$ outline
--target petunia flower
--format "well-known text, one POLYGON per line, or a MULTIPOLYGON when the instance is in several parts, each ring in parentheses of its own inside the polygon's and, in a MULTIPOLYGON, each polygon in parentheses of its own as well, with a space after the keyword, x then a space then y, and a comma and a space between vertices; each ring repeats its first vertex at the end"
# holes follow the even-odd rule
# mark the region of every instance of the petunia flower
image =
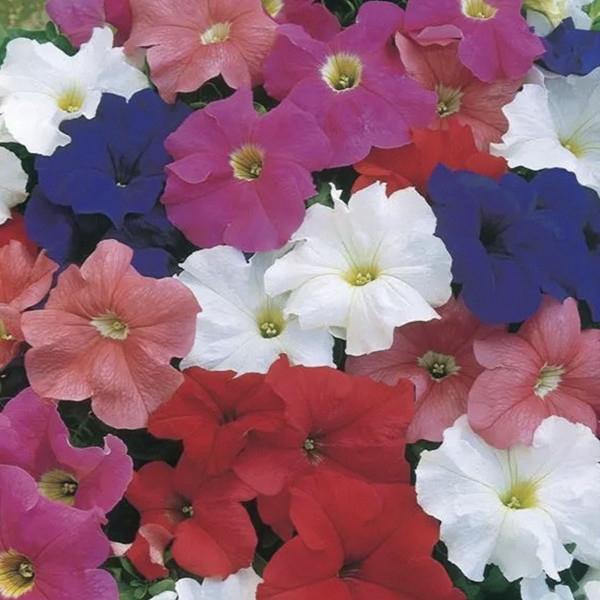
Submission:
POLYGON ((24 38, 18 38, 8 43, 6 57, 0 69, 0 119, 14 140, 22 144, 32 153, 50 155, 58 147, 70 143, 70 137, 59 130, 61 122, 82 117, 93 119, 103 93, 108 92, 127 98, 148 85, 145 75, 127 62, 122 49, 112 47, 113 35, 110 28, 95 29, 91 38, 74 56, 69 56, 52 44, 39 42, 24 38))
POLYGON ((451 586, 452 582, 442 566, 431 557, 432 549, 438 539, 438 525, 420 510, 415 500, 414 490, 408 485, 376 486, 383 505, 375 514, 365 511, 361 498, 339 478, 330 477, 326 486, 319 486, 315 481, 302 493, 295 494, 292 506, 294 523, 299 535, 289 541, 271 558, 264 571, 264 583, 259 586, 257 600, 313 600, 317 598, 346 599, 408 600, 435 599, 442 600, 464 600, 464 594, 451 586))
POLYGON ((509 129, 502 139, 502 143, 492 145, 492 153, 506 158, 510 168, 521 166, 534 170, 558 167, 574 172, 581 184, 600 192, 599 158, 597 149, 600 144, 600 113, 597 109, 600 102, 600 66, 587 75, 581 77, 573 75, 566 77, 546 76, 542 83, 525 84, 514 100, 503 109, 509 123, 509 129))
POLYGON ((26 188, 28 181, 28 177, 22 167, 21 162, 16 155, 11 152, 4 147, 0 147, 0 224, 4 223, 11 218, 11 209, 25 201, 27 197, 26 188))
MULTIPOLYGON (((567 585, 557 585, 551 590, 547 583, 545 575, 543 574, 535 578, 522 578, 520 586, 520 591, 522 600, 574 600, 573 594, 567 585)), ((579 600, 587 600, 585 595, 579 600)), ((594 600, 593 597, 589 599, 594 600)))
POLYGON ((167 186, 162 201, 166 206, 169 219, 194 243, 202 247, 226 244, 247 252, 275 250, 283 246, 302 221, 305 211, 304 201, 317 193, 310 171, 322 170, 328 163, 331 151, 327 138, 311 115, 287 101, 260 117, 254 108, 251 90, 244 88, 225 100, 215 102, 194 113, 167 139, 166 148, 176 161, 167 166, 167 186))
POLYGON ((99 509, 102 514, 109 512, 123 496, 133 473, 132 461, 127 454, 127 446, 114 435, 105 436, 103 449, 98 447, 78 448, 71 446, 69 439, 69 432, 60 417, 55 403, 41 399, 28 387, 5 406, 2 415, 9 419, 11 427, 18 435, 20 440, 18 451, 10 456, 3 454, 1 462, 21 467, 36 480, 40 493, 48 499, 84 510, 99 509))
POLYGON ((164 188, 166 178, 164 167, 171 160, 164 147, 165 138, 179 126, 191 111, 183 102, 168 106, 152 90, 146 89, 133 95, 129 101, 113 94, 104 94, 93 120, 79 119, 65 124, 61 130, 71 137, 71 142, 67 147, 57 149, 51 157, 39 157, 36 161, 40 189, 50 201, 61 206, 70 206, 75 214, 102 214, 108 217, 116 228, 121 228, 126 214, 148 214, 155 205, 164 188))
POLYGON ((582 422, 596 432, 597 418, 595 410, 600 413, 596 390, 600 384, 600 357, 596 349, 600 346, 600 333, 594 329, 581 333, 577 302, 570 298, 561 303, 546 296, 538 312, 524 323, 516 334, 499 333, 484 340, 476 340, 474 346, 475 356, 485 370, 476 380, 469 394, 469 422, 474 431, 494 447, 505 448, 515 443, 530 444, 538 426, 548 416, 557 415, 574 422, 582 422))
POLYGON ((523 0, 523 6, 526 10, 526 18, 529 25, 538 36, 546 36, 569 17, 572 20, 578 30, 589 30, 592 24, 592 20, 583 7, 589 4, 588 0, 523 0))
POLYGON ((408 3, 405 22, 406 28, 418 42, 423 44, 438 43, 446 43, 452 40, 459 40, 458 55, 461 62, 478 78, 486 82, 492 82, 503 79, 517 79, 525 76, 533 64, 534 60, 543 54, 543 46, 539 38, 531 32, 521 14, 522 0, 420 0, 408 3))
POLYGON ((45 5, 45 9, 52 21, 58 25, 61 31, 71 42, 76 48, 89 40, 95 27, 102 27, 107 24, 115 28, 115 45, 120 46, 129 37, 132 21, 131 10, 129 0, 48 0, 45 5))
POLYGON ((461 301, 452 299, 438 310, 441 319, 424 323, 412 323, 396 329, 391 349, 359 357, 348 357, 345 371, 355 375, 368 375, 375 380, 390 385, 396 385, 400 379, 411 379, 416 389, 415 415, 407 433, 407 441, 411 443, 421 439, 441 442, 443 431, 467 411, 467 397, 473 382, 484 369, 477 363, 473 350, 473 341, 491 334, 495 328, 484 325, 469 312, 461 301))
POLYGON ((251 500, 255 494, 231 473, 212 478, 205 478, 194 463, 183 457, 175 469, 163 462, 149 462, 136 472, 125 497, 140 511, 142 527, 149 524, 161 526, 169 533, 173 541, 171 552, 177 564, 191 573, 204 577, 226 577, 242 568, 250 567, 257 541, 253 525, 247 512, 240 502, 251 500))
POLYGON ((298 316, 301 329, 312 329, 327 326, 333 334, 347 340, 346 352, 353 356, 389 348, 392 344, 394 328, 415 321, 424 321, 440 318, 433 308, 443 305, 451 295, 450 257, 442 241, 433 235, 436 225, 435 217, 424 198, 413 189, 401 190, 387 197, 384 184, 376 183, 354 194, 347 205, 338 197, 334 198, 334 209, 318 204, 311 206, 301 227, 292 237, 292 241, 299 243, 270 267, 265 274, 265 289, 273 296, 292 291, 283 312, 298 316))
POLYGON ((132 251, 117 241, 108 240, 100 243, 80 269, 73 265, 62 273, 43 310, 27 312, 21 320, 25 338, 33 348, 27 352, 25 360, 26 371, 33 390, 42 397, 78 401, 92 397, 92 409, 98 418, 114 427, 135 429, 146 426, 149 414, 170 397, 183 380, 183 376, 168 364, 172 357, 185 355, 191 349, 196 313, 200 310, 192 294, 180 283, 171 279, 156 280, 140 276, 131 266, 132 251))
POLYGON ((44 252, 32 254, 20 241, 13 240, 0 248, 0 367, 5 367, 20 351, 24 337, 21 326, 22 314, 25 310, 37 304, 46 296, 52 284, 53 274, 59 266, 48 258, 44 252))
POLYGON ((264 11, 260 0, 181 0, 176 3, 165 4, 160 0, 130 0, 133 17, 133 25, 131 35, 124 46, 129 54, 139 48, 148 48, 146 55, 150 68, 152 81, 156 84, 162 97, 169 102, 175 101, 176 92, 192 92, 214 77, 220 75, 231 88, 249 87, 261 83, 263 63, 273 44, 276 24, 264 11))
POLYGON ((148 428, 149 432, 160 438, 183 440, 186 454, 203 467, 205 472, 212 476, 227 471, 248 442, 248 435, 251 431, 274 432, 281 428, 284 422, 283 403, 274 391, 264 383, 264 376, 252 373, 238 376, 233 372, 207 371, 197 368, 184 370, 184 382, 169 401, 160 407, 151 417, 148 428))
POLYGON ((503 133, 508 129, 508 122, 502 111, 502 107, 513 100, 522 83, 522 79, 500 79, 490 83, 485 83, 472 74, 458 59, 458 44, 436 45, 421 46, 405 34, 398 32, 394 39, 407 74, 424 88, 433 91, 437 94, 437 117, 430 127, 437 129, 447 129, 450 123, 454 122, 471 127, 478 150, 488 152, 490 142, 499 142, 503 133))
POLYGON ((390 39, 391 32, 387 26, 371 27, 371 20, 385 3, 381 2, 367 2, 360 9, 357 22, 326 42, 314 39, 300 27, 292 25, 280 25, 274 47, 265 64, 265 88, 270 95, 279 100, 287 98, 301 108, 315 116, 330 140, 334 153, 328 166, 333 167, 347 165, 363 159, 373 146, 381 148, 395 148, 410 142, 410 128, 427 126, 434 120, 437 97, 407 77, 390 39))
POLYGON ((534 578, 544 572, 555 580, 559 579, 558 573, 571 565, 573 558, 596 567, 600 566, 600 522, 597 518, 597 507, 600 500, 600 442, 588 427, 554 416, 545 419, 535 432, 532 446, 515 445, 505 450, 498 450, 490 446, 468 427, 467 417, 463 416, 450 428, 445 431, 443 444, 436 451, 423 451, 416 473, 417 499, 423 510, 441 521, 440 538, 448 547, 448 557, 470 580, 483 581, 485 564, 496 564, 509 582, 522 577, 534 578), (576 544, 572 555, 564 548, 566 544, 576 544))
POLYGON ((443 164, 453 170, 466 170, 498 179, 508 170, 503 158, 490 156, 487 152, 481 152, 476 148, 471 128, 459 125, 455 120, 449 120, 447 128, 435 130, 412 130, 413 139, 411 143, 400 148, 386 150, 373 148, 368 157, 352 166, 360 174, 353 187, 353 191, 358 191, 377 181, 386 182, 386 194, 391 194, 400 189, 413 186, 424 196, 427 192, 427 182, 438 164, 443 164))
POLYGON ((38 245, 28 237, 23 216, 15 210, 10 212, 10 218, 2 224, 0 226, 0 247, 7 245, 13 240, 21 243, 33 254, 38 252, 38 245))
POLYGON ((267 295, 264 288, 264 273, 275 261, 277 254, 256 254, 247 262, 242 252, 226 246, 219 246, 214 248, 201 250, 188 257, 182 265, 183 271, 177 278, 191 290, 202 307, 202 313, 198 314, 194 347, 182 362, 182 367, 199 366, 207 369, 232 370, 239 374, 251 372, 265 373, 280 354, 286 354, 293 364, 303 364, 307 366, 333 366, 333 338, 324 328, 307 331, 301 329, 295 316, 284 316, 284 307, 289 294, 273 297, 267 295))
POLYGON ((109 542, 101 530, 96 517, 92 512, 76 510, 68 506, 50 501, 39 494, 35 480, 22 469, 12 466, 0 465, 0 521, 2 528, 0 539, 0 598, 12 599, 22 597, 28 600, 45 600, 58 597, 64 600, 76 600, 85 597, 93 597, 97 600, 114 600, 118 595, 116 581, 108 572, 99 568, 109 555, 109 542))
POLYGON ((319 0, 261 0, 264 8, 269 15, 279 24, 291 23, 300 26, 315 39, 326 41, 336 35, 342 29, 338 20, 319 0))
MULTIPOLYGON (((505 175, 499 182, 469 172, 453 172, 440 164, 429 181, 428 188, 437 220, 437 233, 452 254, 454 282, 462 284, 461 297, 471 312, 485 323, 519 322, 534 314, 540 305, 543 290, 562 300, 588 274, 585 256, 585 245, 576 226, 577 214, 565 215, 564 211, 544 207, 535 179, 530 183, 513 174, 505 175)), ((561 190, 572 188, 560 186, 561 190)))

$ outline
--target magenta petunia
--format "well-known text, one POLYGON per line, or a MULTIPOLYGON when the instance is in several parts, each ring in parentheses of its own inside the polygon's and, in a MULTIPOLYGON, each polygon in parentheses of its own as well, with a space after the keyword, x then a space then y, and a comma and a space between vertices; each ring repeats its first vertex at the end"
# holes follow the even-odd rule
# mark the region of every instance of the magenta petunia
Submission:
POLYGON ((426 90, 405 75, 405 71, 391 40, 397 22, 401 21, 401 10, 384 2, 368 2, 360 9, 357 22, 326 42, 314 39, 299 26, 281 25, 272 51, 265 64, 265 87, 270 95, 278 99, 287 98, 305 111, 315 115, 319 123, 331 141, 333 152, 330 167, 350 164, 365 158, 373 146, 381 148, 394 148, 410 142, 410 129, 414 127, 426 127, 434 120, 437 101, 436 93, 426 90))
POLYGON ((413 323, 396 329, 393 344, 390 349, 358 357, 347 357, 346 371, 355 375, 368 375, 375 380, 391 385, 396 385, 400 379, 409 379, 414 383, 416 390, 415 414, 407 433, 407 442, 414 442, 421 439, 441 442, 443 431, 452 425, 457 418, 466 413, 468 392, 475 379, 483 370, 476 360, 473 351, 473 340, 485 337, 498 329, 482 323, 471 314, 461 301, 452 299, 438 310, 441 319, 422 323, 413 323))
POLYGON ((113 427, 133 429, 146 426, 149 414, 169 398, 183 381, 183 375, 170 365, 171 358, 185 356, 192 348, 195 330, 196 316, 200 309, 192 293, 181 283, 173 279, 155 279, 139 275, 131 265, 133 250, 113 239, 100 242, 81 268, 72 265, 62 273, 43 310, 29 311, 22 316, 22 327, 26 340, 32 347, 25 355, 25 368, 33 390, 42 397, 63 400, 81 401, 91 397, 93 410, 97 417, 113 427))
POLYGON ((110 511, 123 496, 133 473, 132 460, 128 457, 126 445, 114 435, 106 435, 104 449, 99 447, 77 448, 70 443, 68 430, 59 415, 55 402, 40 399, 29 387, 8 403, 1 414, 10 422, 10 427, 18 442, 12 452, 0 451, 0 462, 21 467, 37 481, 39 491, 46 498, 85 510, 99 509, 102 515, 110 511))
POLYGON ((500 333, 474 343, 475 357, 486 370, 477 378, 470 391, 468 401, 469 424, 486 442, 499 448, 506 448, 516 443, 531 444, 536 430, 543 420, 552 415, 557 415, 571 421, 585 424, 595 432, 597 427, 597 416, 600 412, 598 393, 600 386, 600 332, 595 329, 580 332, 580 319, 576 301, 570 298, 561 303, 546 295, 538 312, 524 323, 516 334, 500 333))
POLYGON ((0 599, 24 598, 22 600, 79 600, 90 597, 96 600, 115 600, 118 596, 116 580, 107 572, 98 568, 109 556, 109 541, 102 532, 96 516, 91 512, 75 510, 71 507, 50 501, 39 494, 35 480, 23 470, 14 466, 0 465, 0 599))
POLYGON ((244 88, 225 100, 212 103, 202 110, 194 113, 167 139, 166 146, 175 161, 167 166, 168 180, 162 201, 166 206, 168 218, 194 243, 202 247, 226 244, 248 252, 273 250, 281 247, 302 222, 305 211, 304 201, 316 193, 311 173, 328 165, 331 152, 329 142, 313 117, 287 101, 262 116, 254 110, 251 91, 244 88))
POLYGON ((411 31, 415 40, 422 44, 439 43, 447 43, 454 40, 459 40, 458 56, 462 63, 472 71, 475 76, 484 81, 491 82, 503 79, 515 79, 524 77, 532 66, 534 61, 544 53, 544 47, 540 40, 530 29, 521 14, 522 0, 419 0, 409 2, 406 13, 406 28, 411 31))
POLYGON ((262 81, 262 66, 274 40, 276 24, 265 12, 260 0, 181 0, 166 2, 162 0, 130 0, 133 14, 133 25, 131 35, 125 45, 126 51, 131 54, 138 48, 147 48, 147 57, 152 79, 164 100, 173 102, 177 92, 193 92, 212 77, 222 75, 227 85, 235 89, 258 84, 262 81))
POLYGON ((261 0, 266 11, 278 24, 282 24, 289 23, 301 26, 313 37, 317 39, 326 41, 338 33, 341 28, 339 21, 325 6, 318 1, 314 0, 261 0))

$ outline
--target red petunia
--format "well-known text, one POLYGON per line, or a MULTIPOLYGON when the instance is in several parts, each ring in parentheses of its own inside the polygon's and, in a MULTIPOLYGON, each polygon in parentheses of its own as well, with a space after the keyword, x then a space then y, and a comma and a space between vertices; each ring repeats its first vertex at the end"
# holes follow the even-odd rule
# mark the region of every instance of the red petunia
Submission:
POLYGON ((15 240, 20 242, 33 254, 37 254, 37 245, 28 237, 25 225, 24 217, 19 213, 12 210, 10 220, 5 221, 0 227, 0 247, 8 245, 11 240, 15 240))
POLYGON ((427 191, 427 183, 434 169, 441 163, 454 170, 466 170, 491 177, 498 178, 507 171, 506 161, 502 158, 492 156, 477 149, 470 128, 451 121, 447 130, 414 130, 412 144, 395 149, 373 149, 368 157, 353 166, 361 174, 353 186, 353 193, 378 181, 386 182, 388 195, 398 190, 413 186, 424 196, 427 191))
POLYGON ((251 373, 236 377, 233 371, 209 371, 199 368, 192 368, 184 371, 185 381, 169 401, 155 412, 150 420, 149 431, 157 437, 184 440, 187 455, 202 463, 209 475, 221 474, 231 467, 233 461, 245 446, 248 432, 253 431, 274 432, 283 425, 283 402, 264 382, 264 375, 251 373))
MULTIPOLYGON (((163 528, 173 536, 172 553, 175 560, 180 566, 190 572, 203 577, 225 577, 251 565, 257 540, 251 520, 241 502, 254 498, 254 493, 231 473, 215 478, 207 478, 195 464, 183 457, 175 469, 163 462, 155 462, 144 465, 135 475, 125 497, 141 512, 141 526, 152 524, 163 528)), ((139 564, 147 566, 147 562, 138 558, 139 564)), ((149 541, 148 545, 151 550, 153 546, 149 541)))
POLYGON ((414 491, 409 484, 376 486, 383 503, 381 510, 375 514, 364 513, 360 497, 356 497, 344 478, 330 475, 326 480, 320 482, 315 478, 308 479, 303 490, 295 490, 292 495, 291 508, 292 519, 299 535, 285 544, 271 560, 264 572, 264 582, 258 589, 257 600, 312 600, 317 597, 332 600, 453 600, 465 598, 461 592, 452 588, 452 582, 442 566, 431 557, 432 550, 439 537, 439 528, 435 521, 423 513, 417 504, 414 491))
POLYGON ((291 367, 284 356, 272 366, 266 378, 267 383, 284 402, 286 423, 281 431, 273 433, 255 431, 249 434, 248 444, 232 467, 240 478, 262 495, 279 497, 270 499, 268 515, 262 515, 265 521, 272 523, 277 514, 277 531, 285 529, 281 516, 285 515, 286 489, 302 488, 305 477, 313 475, 318 478, 332 472, 351 480, 358 493, 365 488, 371 489, 369 482, 394 483, 408 481, 409 468, 404 458, 405 432, 413 416, 414 392, 411 382, 402 380, 394 388, 375 382, 367 377, 353 377, 330 368, 291 367))

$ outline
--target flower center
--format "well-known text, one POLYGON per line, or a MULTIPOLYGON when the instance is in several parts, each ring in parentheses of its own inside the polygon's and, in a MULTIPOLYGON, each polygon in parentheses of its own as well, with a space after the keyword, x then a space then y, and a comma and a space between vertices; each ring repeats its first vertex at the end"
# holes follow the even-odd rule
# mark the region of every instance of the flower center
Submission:
POLYGON ((322 452, 322 444, 318 434, 310 433, 304 441, 302 447, 302 449, 309 462, 314 465, 321 463, 324 459, 322 452))
POLYGON ((554 391, 558 388, 565 370, 562 366, 548 365, 546 362, 541 369, 536 383, 534 387, 534 392, 538 397, 543 398, 549 393, 554 391))
POLYGON ((255 144, 248 143, 233 152, 230 156, 229 163, 233 170, 234 176, 238 179, 248 181, 252 181, 258 179, 261 175, 264 164, 265 155, 263 150, 255 144))
POLYGON ((256 321, 260 335, 264 338, 269 339, 279 336, 285 328, 285 320, 282 312, 280 308, 268 304, 259 312, 256 318, 256 321))
POLYGON ((439 353, 432 350, 430 350, 416 360, 419 366, 427 370, 431 378, 435 381, 440 381, 446 377, 457 374, 460 371, 461 367, 457 365, 454 356, 439 353))
POLYGON ((58 97, 57 102, 58 107, 64 112, 73 113, 80 111, 85 100, 85 95, 81 90, 75 87, 71 87, 66 90, 58 97))
POLYGON ((268 14, 273 18, 277 16, 283 8, 284 4, 283 0, 261 0, 264 7, 268 14))
POLYGON ((528 481, 516 481, 511 486, 509 490, 504 494, 500 496, 501 501, 507 508, 516 510, 521 509, 533 508, 537 506, 537 498, 536 494, 537 490, 537 486, 534 482, 528 481))
POLYGON ((475 19, 490 19, 494 17, 497 11, 497 9, 483 0, 461 0, 462 4, 462 12, 468 17, 475 19))
POLYGON ((321 68, 321 75, 324 81, 328 84, 330 88, 338 92, 347 91, 356 87, 360 84, 362 76, 363 66, 360 58, 356 55, 345 53, 339 53, 329 56, 326 62, 321 68))
POLYGON ((344 274, 344 279, 353 286, 357 287, 361 287, 366 285, 377 279, 379 273, 379 269, 373 265, 369 266, 358 266, 351 269, 351 270, 344 274))
POLYGON ((125 340, 129 332, 129 328, 127 324, 120 319, 114 312, 109 312, 91 320, 90 323, 99 331, 102 336, 113 339, 120 340, 125 340))
POLYGON ((229 37, 231 25, 228 21, 223 23, 216 23, 206 30, 200 35, 201 43, 205 45, 220 43, 227 41, 229 37))
POLYGON ((194 510, 192 505, 186 505, 181 508, 181 513, 183 514, 184 518, 192 518, 194 515, 194 510))
POLYGON ((567 0, 524 0, 523 5, 524 7, 544 14, 552 24, 555 27, 563 20, 567 17, 567 0))
POLYGON ((7 329, 5 324, 3 320, 1 318, 0 320, 0 341, 10 342, 15 341, 15 339, 10 333, 7 329))
POLYGON ((579 159, 585 155, 585 147, 576 141, 571 138, 565 141, 561 141, 561 145, 579 159))
POLYGON ((5 598, 10 599, 16 599, 31 591, 34 587, 35 583, 35 571, 32 563, 27 557, 13 550, 9 550, 0 554, 0 595, 5 598))
POLYGON ((361 568, 361 564, 356 562, 348 562, 343 564, 343 565, 338 573, 338 577, 341 579, 357 579, 360 574, 361 568))
POLYGON ((461 106, 461 100, 463 93, 460 89, 452 88, 446 86, 440 83, 436 85, 435 90, 438 96, 437 113, 439 117, 447 117, 459 111, 461 106))
POLYGON ((61 502, 70 506, 73 506, 78 488, 78 482, 72 475, 65 471, 58 469, 54 469, 43 474, 38 483, 38 489, 43 496, 51 500, 61 502))

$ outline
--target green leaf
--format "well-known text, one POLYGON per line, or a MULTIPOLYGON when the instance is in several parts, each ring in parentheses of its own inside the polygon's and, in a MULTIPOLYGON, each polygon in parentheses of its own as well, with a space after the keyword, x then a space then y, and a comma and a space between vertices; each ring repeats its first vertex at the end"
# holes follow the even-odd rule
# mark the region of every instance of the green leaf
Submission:
POLYGON ((133 595, 137 600, 141 600, 146 597, 147 591, 148 591, 147 586, 142 586, 137 588, 133 591, 133 595))
POLYGON ((166 579, 156 582, 149 586, 148 590, 151 596, 157 595, 165 591, 175 591, 175 582, 170 579, 166 579))
POLYGON ((124 557, 120 557, 120 563, 123 569, 130 575, 135 579, 137 580, 139 579, 139 575, 131 563, 128 559, 124 557))
POLYGON ((593 21, 600 17, 600 0, 595 0, 587 5, 583 7, 583 10, 588 13, 588 14, 593 21))
POLYGON ((333 207, 333 202, 331 194, 331 188, 329 182, 325 181, 319 181, 317 185, 318 193, 314 196, 306 201, 307 208, 315 204, 321 204, 329 207, 333 207))

